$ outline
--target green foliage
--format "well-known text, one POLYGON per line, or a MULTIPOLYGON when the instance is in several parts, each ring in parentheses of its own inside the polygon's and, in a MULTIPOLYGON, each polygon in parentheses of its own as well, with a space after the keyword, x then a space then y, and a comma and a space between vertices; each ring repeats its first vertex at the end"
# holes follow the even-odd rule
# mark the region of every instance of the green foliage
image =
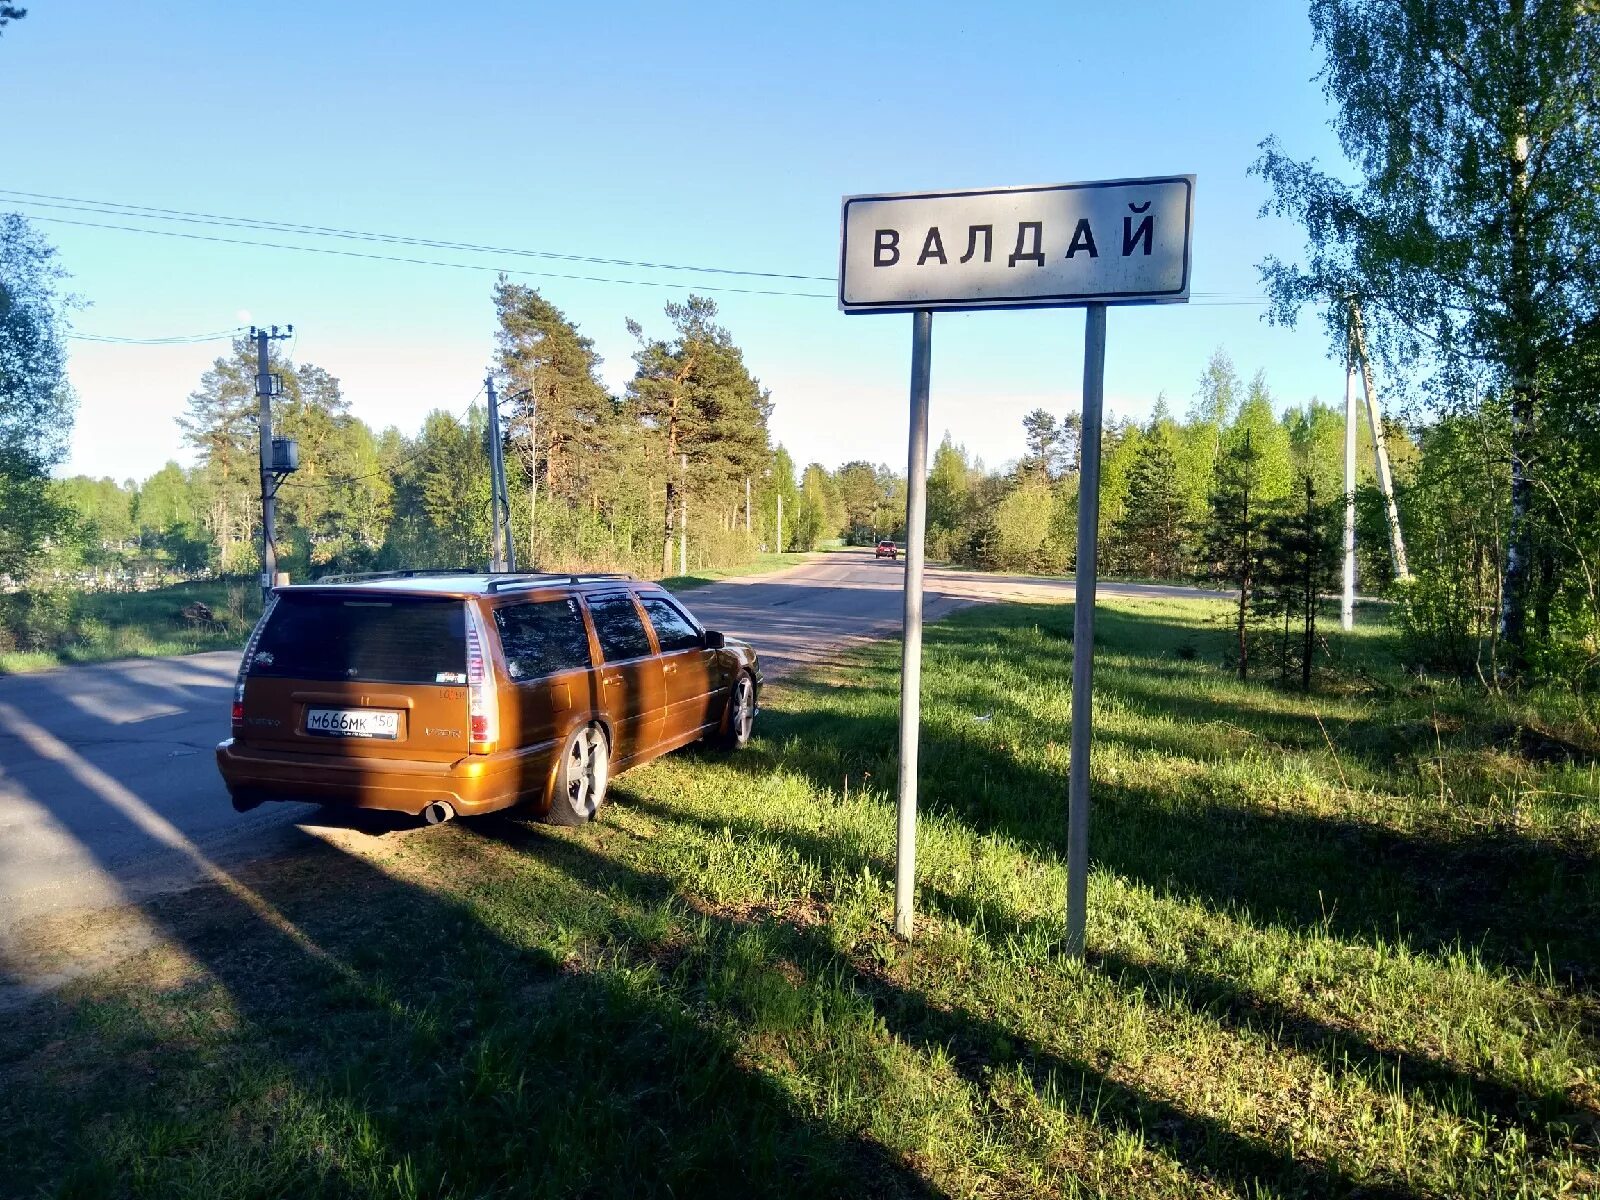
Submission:
POLYGON ((0 214, 0 580, 22 581, 53 542, 70 533, 70 510, 50 481, 50 469, 64 457, 75 401, 66 377, 62 330, 65 306, 57 291, 62 273, 53 261, 54 252, 18 214, 0 214))
POLYGON ((1150 436, 1142 440, 1135 452, 1126 477, 1126 496, 1114 534, 1114 545, 1118 553, 1117 565, 1123 572, 1147 578, 1174 579, 1185 573, 1186 550, 1185 505, 1177 483, 1177 466, 1170 432, 1157 425, 1150 436))
POLYGON ((1266 544, 1266 531, 1270 510, 1259 496, 1263 460, 1247 428, 1239 437, 1227 439, 1216 466, 1209 503, 1209 519, 1202 532, 1202 574, 1205 579, 1224 584, 1238 591, 1235 620, 1234 666, 1241 681, 1248 678, 1250 640, 1249 623, 1253 590, 1258 581, 1266 544))
POLYGON ((1339 538, 1343 506, 1320 499, 1310 474, 1301 478, 1301 504, 1285 506, 1267 518, 1259 587, 1253 599, 1254 611, 1272 633, 1272 649, 1280 667, 1280 679, 1285 684, 1297 679, 1302 691, 1311 691, 1318 641, 1318 620, 1323 596, 1337 589, 1340 581, 1339 538))
POLYGON ((1052 487, 1044 479, 1031 475, 1019 483, 994 507, 994 528, 991 552, 993 568, 1003 570, 1034 573, 1055 573, 1064 569, 1065 563, 1059 547, 1051 535, 1054 504, 1052 487))
POLYGON ((1504 405, 1492 397, 1473 411, 1445 417, 1423 432, 1419 462, 1398 496, 1407 531, 1413 581, 1400 593, 1404 659, 1414 668, 1460 676, 1493 677, 1496 633, 1509 504, 1508 438, 1510 417, 1504 405))
POLYGON ((1588 251, 1600 237, 1600 194, 1591 184, 1600 147, 1600 14, 1591 3, 1546 0, 1312 0, 1314 38, 1326 55, 1323 90, 1336 109, 1335 129, 1358 178, 1353 182, 1290 156, 1270 138, 1254 168, 1273 189, 1266 211, 1295 218, 1307 231, 1307 260, 1303 267, 1268 258, 1262 268, 1278 320, 1292 322, 1305 304, 1324 305, 1332 341, 1342 355, 1348 336, 1346 298, 1360 300, 1376 347, 1398 380, 1434 374, 1439 382, 1418 392, 1433 408, 1446 410, 1480 380, 1504 395, 1509 413, 1509 508, 1499 601, 1505 667, 1529 667, 1537 644, 1548 640, 1551 593, 1565 589, 1584 569, 1553 530, 1560 522, 1550 501, 1558 482, 1542 472, 1572 430, 1574 392, 1551 388, 1551 369, 1574 354, 1600 314, 1600 260, 1588 251))

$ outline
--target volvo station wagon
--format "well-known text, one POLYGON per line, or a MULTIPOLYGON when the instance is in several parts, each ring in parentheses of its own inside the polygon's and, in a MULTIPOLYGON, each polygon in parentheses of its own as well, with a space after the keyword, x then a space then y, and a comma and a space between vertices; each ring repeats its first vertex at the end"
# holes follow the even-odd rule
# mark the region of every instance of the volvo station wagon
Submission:
POLYGON ((557 824, 581 824, 594 816, 614 774, 704 739, 735 750, 750 739, 763 681, 758 656, 750 645, 705 628, 664 588, 626 576, 396 572, 276 588, 244 651, 232 706, 232 736, 216 747, 218 766, 237 810, 245 811, 269 800, 304 800, 421 815, 431 823, 524 805, 535 815, 557 824))

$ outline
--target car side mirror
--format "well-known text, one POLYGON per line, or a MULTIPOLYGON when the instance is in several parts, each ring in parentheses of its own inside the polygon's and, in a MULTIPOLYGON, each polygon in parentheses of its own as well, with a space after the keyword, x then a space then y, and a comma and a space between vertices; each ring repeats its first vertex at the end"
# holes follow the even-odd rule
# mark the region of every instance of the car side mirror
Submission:
POLYGON ((726 642, 725 636, 722 632, 707 630, 704 634, 704 644, 706 649, 719 650, 725 648, 726 642))

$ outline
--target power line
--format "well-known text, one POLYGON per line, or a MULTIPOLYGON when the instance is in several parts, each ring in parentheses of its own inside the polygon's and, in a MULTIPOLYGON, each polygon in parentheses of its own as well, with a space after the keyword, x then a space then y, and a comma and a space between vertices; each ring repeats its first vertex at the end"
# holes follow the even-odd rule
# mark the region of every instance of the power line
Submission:
POLYGON ((697 284, 687 285, 670 281, 634 280, 561 273, 532 271, 487 264, 462 263, 351 251, 327 247, 305 246, 138 227, 72 220, 67 218, 34 216, 34 221, 207 242, 296 251, 361 259, 450 268, 543 278, 649 287, 679 287, 692 286, 695 291, 737 294, 827 299, 835 299, 832 293, 805 293, 779 290, 740 288, 697 284))
MULTIPOLYGON (((240 217, 1 189, 0 196, 24 198, 11 201, 27 207, 116 216, 121 218, 177 221, 208 226, 305 235, 396 245, 662 270, 771 279, 836 283, 836 277, 666 263, 497 246, 240 217)), ((629 279, 531 270, 230 237, 34 215, 36 221, 72 226, 234 245, 304 252, 397 263, 483 271, 542 278, 644 287, 686 286, 669 281, 629 279)), ((1235 292, 1192 292, 1189 303, 1194 306, 1261 306, 1270 302, 1259 294, 1235 292)), ((835 294, 695 284, 695 291, 835 300, 835 294)), ((136 342, 144 339, 106 339, 136 342)), ((83 340, 102 340, 85 335, 83 340)))
POLYGON ((403 235, 182 210, 5 189, 0 189, 0 195, 24 198, 17 202, 33 207, 209 225, 441 249, 648 269, 801 281, 834 282, 834 276, 813 275, 658 262, 489 245, 403 235))
POLYGON ((164 345, 195 344, 233 338, 242 330, 242 325, 228 329, 207 333, 143 337, 121 336, 95 333, 73 332, 66 335, 67 339, 100 343, 135 345, 164 345))

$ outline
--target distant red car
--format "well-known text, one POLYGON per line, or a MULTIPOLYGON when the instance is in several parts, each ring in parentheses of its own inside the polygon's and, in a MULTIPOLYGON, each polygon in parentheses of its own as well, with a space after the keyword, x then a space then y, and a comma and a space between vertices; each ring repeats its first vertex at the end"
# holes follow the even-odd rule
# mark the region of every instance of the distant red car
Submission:
POLYGON ((880 559, 885 558, 896 559, 898 555, 898 546, 891 540, 881 540, 876 547, 875 557, 880 559))

